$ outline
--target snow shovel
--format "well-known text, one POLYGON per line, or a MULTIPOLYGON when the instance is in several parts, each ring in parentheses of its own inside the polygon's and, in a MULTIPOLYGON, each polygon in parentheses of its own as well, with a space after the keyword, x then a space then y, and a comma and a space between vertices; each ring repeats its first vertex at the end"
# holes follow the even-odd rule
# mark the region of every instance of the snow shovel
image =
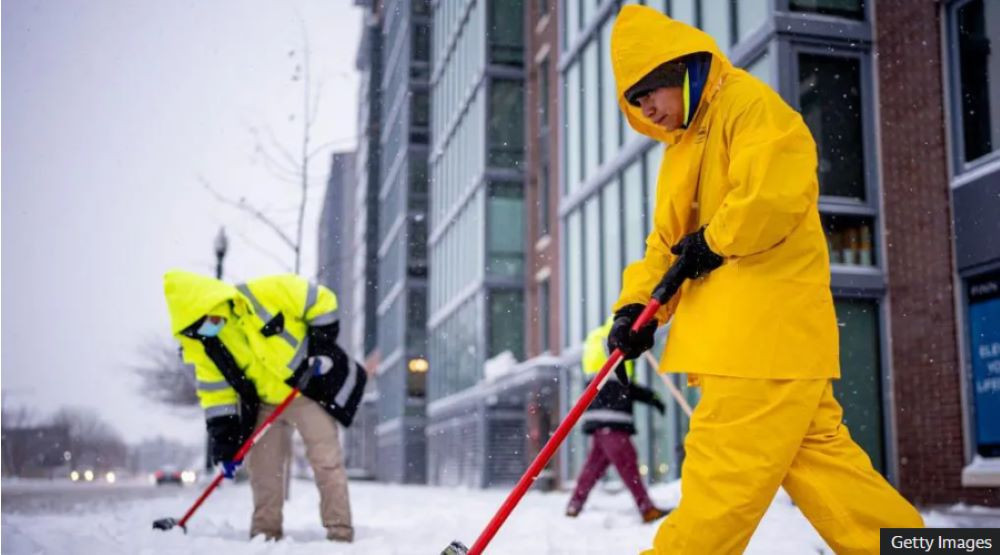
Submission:
POLYGON ((661 377, 664 383, 675 400, 687 416, 691 418, 692 412, 692 408, 675 384, 666 375, 659 372, 658 364, 654 356, 647 350, 643 355, 651 366, 661 377))
MULTIPOLYGON (((456 540, 443 550, 441 555, 480 555, 484 550, 532 484, 573 427, 604 385, 613 369, 623 361, 623 354, 620 349, 615 349, 594 379, 529 466, 516 485, 471 548, 456 540)), ((680 264, 675 263, 667 272, 654 290, 648 303, 633 325, 633 331, 637 331, 650 320, 660 307, 668 301, 677 291, 685 278, 680 264)))
MULTIPOLYGON (((276 408, 242 445, 233 458, 233 462, 241 462, 246 455, 266 432, 272 424, 284 411, 299 394, 299 387, 295 387, 276 408)), ((186 523, 205 500, 221 483, 225 476, 221 470, 180 520, 170 517, 159 519, 153 522, 153 529, 169 530, 179 525, 186 534, 186 523)))

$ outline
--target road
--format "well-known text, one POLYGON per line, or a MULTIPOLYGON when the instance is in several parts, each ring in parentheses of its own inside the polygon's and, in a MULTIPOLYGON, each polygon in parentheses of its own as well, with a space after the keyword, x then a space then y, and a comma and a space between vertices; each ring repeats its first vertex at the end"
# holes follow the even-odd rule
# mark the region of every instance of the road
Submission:
POLYGON ((104 483, 86 483, 66 481, 33 482, 0 482, 0 492, 3 502, 0 508, 3 514, 25 514, 62 513, 111 508, 122 503, 147 499, 185 496, 194 499, 197 495, 197 487, 157 486, 142 481, 112 484, 104 483))

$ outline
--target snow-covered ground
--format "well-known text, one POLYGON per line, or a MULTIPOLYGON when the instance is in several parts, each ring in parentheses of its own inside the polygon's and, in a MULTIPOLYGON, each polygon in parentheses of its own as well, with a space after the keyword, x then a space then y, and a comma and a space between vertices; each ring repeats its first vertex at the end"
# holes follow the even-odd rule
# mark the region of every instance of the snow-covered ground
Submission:
MULTIPOLYGON (((318 496, 311 483, 297 481, 285 510, 285 541, 266 544, 261 538, 247 541, 251 501, 248 485, 230 485, 215 493, 191 520, 187 536, 179 529, 167 532, 152 530, 151 521, 166 516, 180 516, 197 494, 195 487, 177 491, 177 495, 144 499, 125 498, 121 502, 96 504, 86 501, 59 512, 12 512, 6 507, 2 517, 2 553, 7 554, 66 553, 179 554, 186 553, 295 554, 437 554, 455 538, 470 546, 507 493, 503 490, 467 490, 352 482, 350 488, 357 540, 351 545, 327 543, 318 518, 318 496)), ((642 525, 628 492, 609 492, 597 487, 577 520, 562 516, 568 493, 529 492, 490 545, 489 553, 587 554, 635 553, 649 546, 657 525, 642 525)), ((747 553, 773 554, 830 553, 829 549, 784 493, 779 493, 750 543, 747 553)), ((680 493, 678 483, 654 486, 651 495, 660 506, 674 506, 680 493)), ((950 526, 955 523, 942 514, 925 514, 930 526, 950 526)))

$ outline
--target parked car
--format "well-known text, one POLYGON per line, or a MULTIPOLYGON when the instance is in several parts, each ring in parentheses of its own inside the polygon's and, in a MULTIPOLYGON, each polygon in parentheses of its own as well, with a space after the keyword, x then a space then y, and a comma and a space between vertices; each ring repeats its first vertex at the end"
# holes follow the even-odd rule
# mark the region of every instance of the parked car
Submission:
POLYGON ((178 485, 183 485, 184 482, 183 477, 184 473, 175 467, 170 466, 166 466, 155 471, 153 477, 156 485, 167 485, 171 484, 178 485))

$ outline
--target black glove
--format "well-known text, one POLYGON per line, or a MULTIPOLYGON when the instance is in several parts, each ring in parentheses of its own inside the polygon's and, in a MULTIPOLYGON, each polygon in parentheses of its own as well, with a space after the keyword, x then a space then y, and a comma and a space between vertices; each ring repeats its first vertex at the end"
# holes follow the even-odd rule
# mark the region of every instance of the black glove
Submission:
POLYGON ((722 265, 724 259, 709 248, 705 239, 705 226, 698 230, 685 236, 675 245, 671 248, 671 252, 679 257, 676 263, 682 266, 684 276, 689 279, 696 279, 704 276, 722 265))
POLYGON ((664 403, 657 397, 650 402, 650 405, 654 407, 661 415, 665 414, 666 407, 664 403))
POLYGON ((211 418, 207 420, 207 430, 211 440, 210 454, 213 464, 231 461, 235 456, 243 441, 241 424, 239 418, 234 415, 228 415, 211 418))
MULTIPOLYGON (((620 349, 624 356, 624 360, 633 360, 652 347, 654 343, 654 335, 658 324, 655 318, 646 323, 637 333, 631 330, 634 323, 645 307, 640 304, 631 304, 623 307, 616 312, 612 326, 607 339, 608 350, 620 349)), ((626 385, 629 383, 625 366, 623 361, 616 369, 616 374, 621 382, 626 385)))

